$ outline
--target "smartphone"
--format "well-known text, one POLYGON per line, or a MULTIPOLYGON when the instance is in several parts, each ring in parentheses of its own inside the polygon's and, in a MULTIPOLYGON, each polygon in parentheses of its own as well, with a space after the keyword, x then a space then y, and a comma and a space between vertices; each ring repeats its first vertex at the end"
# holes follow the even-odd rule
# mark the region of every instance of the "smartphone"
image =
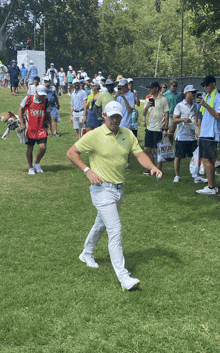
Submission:
POLYGON ((152 102, 153 103, 153 107, 155 107, 155 102, 154 98, 149 98, 149 102, 152 102))

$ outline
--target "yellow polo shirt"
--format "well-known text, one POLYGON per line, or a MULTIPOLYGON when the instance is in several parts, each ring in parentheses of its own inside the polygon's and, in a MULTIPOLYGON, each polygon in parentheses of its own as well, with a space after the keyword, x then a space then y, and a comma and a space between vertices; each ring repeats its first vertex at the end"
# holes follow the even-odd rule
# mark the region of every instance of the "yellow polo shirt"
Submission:
POLYGON ((102 126, 88 132, 78 141, 75 144, 80 153, 89 152, 90 169, 97 174, 104 182, 108 182, 116 184, 123 183, 125 179, 124 174, 128 156, 129 153, 138 153, 142 151, 135 136, 129 129, 120 127, 116 136, 113 132, 111 132, 104 123, 102 126))

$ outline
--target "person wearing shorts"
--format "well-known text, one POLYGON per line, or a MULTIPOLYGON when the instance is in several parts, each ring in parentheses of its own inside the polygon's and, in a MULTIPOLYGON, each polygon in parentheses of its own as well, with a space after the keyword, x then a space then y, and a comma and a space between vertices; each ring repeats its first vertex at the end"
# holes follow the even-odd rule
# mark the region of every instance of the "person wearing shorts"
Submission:
POLYGON ((71 95, 73 87, 73 84, 72 83, 76 75, 75 71, 73 70, 72 66, 69 66, 68 69, 69 69, 67 73, 67 77, 68 89, 68 94, 71 95))
MULTIPOLYGON (((160 86, 158 82, 152 82, 149 87, 151 96, 145 100, 145 107, 143 110, 143 116, 148 118, 148 123, 147 127, 145 131, 145 144, 144 151, 148 156, 154 164, 154 157, 152 151, 153 148, 157 149, 157 144, 161 141, 163 136, 167 136, 169 116, 169 104, 167 99, 159 92, 160 86)), ((157 166, 161 171, 162 167, 162 162, 158 162, 157 166)), ((148 171, 143 173, 147 175, 151 175, 148 171)), ((144 126, 146 126, 146 122, 144 120, 144 126)))
POLYGON ((80 86, 80 82, 78 79, 74 79, 72 83, 73 83, 74 89, 73 93, 71 95, 71 115, 70 122, 73 123, 73 127, 76 131, 77 135, 77 139, 79 139, 80 135, 80 123, 86 121, 87 103, 87 95, 85 91, 86 90, 81 89, 80 86))
POLYGON ((22 128, 26 131, 26 126, 24 117, 24 113, 27 109, 28 113, 28 125, 26 135, 27 139, 27 154, 26 154, 29 167, 28 175, 33 175, 37 173, 42 173, 43 171, 39 164, 46 151, 47 136, 47 132, 45 128, 46 121, 49 129, 48 133, 50 137, 52 137, 51 124, 50 114, 46 107, 47 102, 46 99, 47 94, 46 87, 42 85, 38 85, 36 88, 36 94, 33 96, 30 95, 25 97, 21 104, 18 113, 22 128), (33 149, 36 142, 39 146, 39 151, 36 158, 36 162, 33 164, 33 149), (48 121, 45 120, 48 119, 48 121))
MULTIPOLYGON (((180 165, 181 159, 186 158, 186 154, 188 157, 192 157, 194 152, 198 145, 196 136, 195 131, 198 128, 196 124, 196 120, 197 108, 196 103, 193 102, 195 98, 197 90, 191 85, 187 85, 184 90, 185 98, 183 101, 177 104, 174 110, 173 121, 174 124, 177 124, 176 145, 176 151, 174 163, 175 175, 173 182, 179 182, 180 180, 179 171, 180 173, 180 165)), ((207 179, 199 177, 195 177, 195 183, 200 182, 207 182, 207 179)))
POLYGON ((206 94, 204 98, 202 97, 198 98, 199 103, 202 105, 200 110, 203 116, 202 118, 200 134, 199 141, 199 157, 203 159, 205 169, 208 180, 208 185, 203 189, 198 190, 195 192, 202 194, 206 194, 210 195, 218 193, 218 189, 215 178, 215 163, 217 155, 217 145, 220 140, 220 94, 216 88, 216 80, 213 75, 206 76, 201 84, 204 88, 206 94))

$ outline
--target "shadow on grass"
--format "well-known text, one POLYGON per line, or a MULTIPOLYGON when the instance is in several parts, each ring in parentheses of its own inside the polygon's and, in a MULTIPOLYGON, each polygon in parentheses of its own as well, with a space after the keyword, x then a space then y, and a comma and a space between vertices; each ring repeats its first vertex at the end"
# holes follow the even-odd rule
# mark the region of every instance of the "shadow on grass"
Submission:
MULTIPOLYGON (((44 172, 50 172, 55 173, 65 170, 69 170, 73 169, 73 166, 71 165, 67 166, 61 165, 50 165, 44 166, 42 163, 42 168, 44 172)), ((26 169, 24 169, 24 172, 26 172, 26 169)), ((41 174, 40 172, 39 174, 41 174)))
MULTIPOLYGON (((166 250, 164 249, 152 248, 154 249, 147 249, 142 251, 138 251, 126 253, 124 253, 125 258, 126 262, 126 266, 128 270, 133 271, 135 270, 137 265, 144 264, 146 264, 151 260, 156 257, 167 257, 171 259, 176 263, 182 263, 182 262, 175 252, 166 250)), ((96 258, 96 261, 100 264, 110 263, 109 262, 109 257, 104 257, 106 258, 96 258)))

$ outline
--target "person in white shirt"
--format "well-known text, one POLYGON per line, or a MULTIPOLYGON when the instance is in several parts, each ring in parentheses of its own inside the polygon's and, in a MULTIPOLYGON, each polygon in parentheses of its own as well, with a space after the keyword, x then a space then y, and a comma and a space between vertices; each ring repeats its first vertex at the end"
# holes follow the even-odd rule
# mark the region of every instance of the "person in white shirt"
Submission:
MULTIPOLYGON (((191 85, 187 85, 184 90, 185 98, 183 101, 177 104, 174 110, 173 119, 173 123, 177 125, 177 131, 175 139, 176 141, 176 150, 174 164, 175 173, 176 175, 173 182, 179 182, 180 178, 179 174, 180 170, 180 165, 181 159, 185 159, 187 154, 191 158, 197 147, 197 138, 195 132, 197 128, 196 121, 196 117, 197 109, 196 105, 193 101, 195 97, 197 90, 191 85)), ((195 183, 200 182, 207 182, 208 180, 203 178, 195 178, 195 183)))

